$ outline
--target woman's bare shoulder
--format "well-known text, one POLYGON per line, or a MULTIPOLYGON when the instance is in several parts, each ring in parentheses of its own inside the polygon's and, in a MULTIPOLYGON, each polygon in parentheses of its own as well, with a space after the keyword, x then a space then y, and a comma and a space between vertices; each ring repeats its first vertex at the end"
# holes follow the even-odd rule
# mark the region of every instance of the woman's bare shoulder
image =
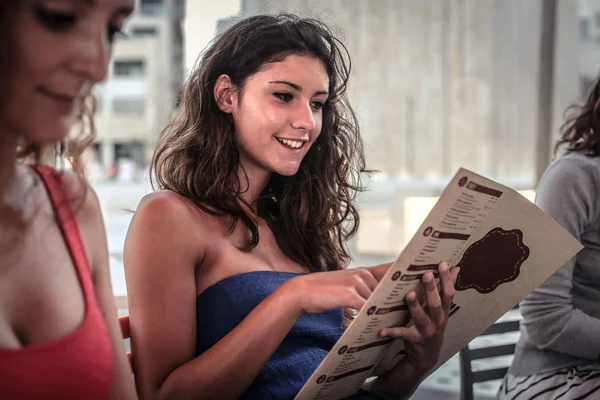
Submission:
POLYGON ((220 219, 203 211, 189 199, 177 193, 167 190, 160 190, 144 196, 137 207, 129 229, 126 245, 131 241, 149 243, 153 243, 186 253, 198 262, 204 259, 208 251, 216 246, 218 240, 226 235, 227 227, 220 219))
POLYGON ((143 197, 135 213, 145 217, 158 219, 170 224, 183 224, 190 229, 194 228, 209 233, 216 234, 215 229, 219 229, 223 224, 222 218, 209 214, 196 205, 193 201, 182 195, 170 190, 161 190, 149 194, 143 197))

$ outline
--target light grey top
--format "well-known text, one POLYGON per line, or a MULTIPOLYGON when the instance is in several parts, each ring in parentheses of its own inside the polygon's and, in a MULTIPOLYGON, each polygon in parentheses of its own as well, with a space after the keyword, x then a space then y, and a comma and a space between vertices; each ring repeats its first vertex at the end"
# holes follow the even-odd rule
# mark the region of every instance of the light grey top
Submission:
POLYGON ((541 373, 575 365, 598 363, 600 355, 600 157, 590 157, 574 152, 563 156, 554 161, 544 174, 537 189, 536 204, 560 224, 584 245, 584 249, 523 300, 520 308, 523 318, 521 324, 521 337, 518 343, 510 373, 520 376, 541 373))

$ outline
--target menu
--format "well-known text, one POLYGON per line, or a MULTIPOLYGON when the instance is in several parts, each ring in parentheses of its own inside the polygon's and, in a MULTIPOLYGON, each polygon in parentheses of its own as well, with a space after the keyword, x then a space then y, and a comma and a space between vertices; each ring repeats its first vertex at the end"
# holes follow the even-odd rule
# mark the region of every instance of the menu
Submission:
POLYGON ((377 334, 385 327, 402 326, 412 323, 404 297, 411 289, 416 292, 421 304, 426 308, 426 300, 420 277, 427 271, 432 271, 437 280, 437 266, 442 261, 461 267, 455 287, 456 291, 445 333, 444 342, 438 367, 484 331, 582 249, 582 245, 556 222, 516 191, 464 169, 459 169, 417 232, 382 279, 364 306, 298 394, 296 400, 342 399, 358 391, 367 378, 386 372, 404 357, 403 340, 381 337, 377 334))

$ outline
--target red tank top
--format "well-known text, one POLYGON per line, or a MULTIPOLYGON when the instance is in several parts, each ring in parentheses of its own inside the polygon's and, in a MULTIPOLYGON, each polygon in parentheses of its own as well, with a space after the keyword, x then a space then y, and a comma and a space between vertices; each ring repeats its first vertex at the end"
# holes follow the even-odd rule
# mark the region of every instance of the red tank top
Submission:
POLYGON ((50 196, 55 214, 75 266, 82 289, 85 303, 84 319, 75 331, 59 339, 18 349, 0 348, 0 399, 31 400, 55 399, 68 400, 103 400, 107 398, 110 388, 113 371, 113 363, 112 348, 100 309, 96 303, 90 268, 73 210, 67 196, 61 176, 48 166, 33 167, 41 177, 50 196))

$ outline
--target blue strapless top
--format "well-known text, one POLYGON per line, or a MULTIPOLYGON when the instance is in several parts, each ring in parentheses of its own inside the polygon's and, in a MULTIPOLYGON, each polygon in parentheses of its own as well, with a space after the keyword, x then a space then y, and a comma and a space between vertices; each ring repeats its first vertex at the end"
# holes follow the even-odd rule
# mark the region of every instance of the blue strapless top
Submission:
MULTIPOLYGON (((279 347, 272 356, 242 398, 246 400, 271 399, 293 399, 313 373, 343 332, 343 309, 339 309, 321 313, 303 314, 295 323, 279 347)), ((209 287, 197 297, 197 355, 206 351, 232 330, 260 303, 285 281, 303 273, 294 273, 271 271, 254 271, 229 277, 209 287)), ((378 398, 372 394, 361 391, 360 399, 378 398)))

